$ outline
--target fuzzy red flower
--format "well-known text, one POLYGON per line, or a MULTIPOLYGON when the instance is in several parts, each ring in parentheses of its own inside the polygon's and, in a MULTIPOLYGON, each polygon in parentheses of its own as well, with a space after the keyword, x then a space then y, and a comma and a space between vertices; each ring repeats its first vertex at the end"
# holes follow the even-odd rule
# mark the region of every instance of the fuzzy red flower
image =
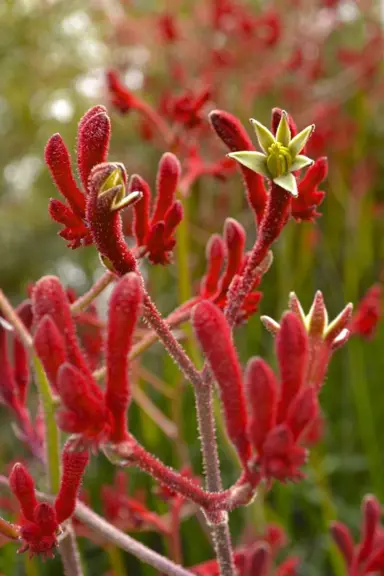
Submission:
POLYGON ((29 550, 29 556, 40 555, 44 558, 52 557, 56 546, 61 524, 71 517, 74 511, 78 492, 85 469, 89 461, 88 451, 69 440, 64 447, 62 455, 62 464, 63 468, 60 489, 53 505, 46 502, 39 503, 36 498, 34 482, 27 469, 20 463, 15 464, 11 472, 9 479, 11 489, 19 502, 22 514, 19 529, 22 546, 19 553, 29 550))
POLYGON ((49 212, 54 220, 64 225, 64 229, 58 234, 68 241, 68 246, 73 249, 83 245, 92 244, 92 237, 85 221, 85 208, 89 174, 93 166, 105 161, 107 157, 110 137, 110 121, 104 106, 95 106, 86 113, 81 120, 78 127, 77 150, 77 159, 79 175, 83 186, 83 191, 79 188, 73 175, 70 154, 59 133, 54 135, 49 139, 45 149, 45 160, 54 181, 59 191, 66 200, 66 204, 55 199, 50 199, 49 212))
POLYGON ((130 402, 130 385, 128 377, 128 363, 127 356, 132 343, 132 335, 139 316, 142 298, 142 288, 141 281, 137 275, 133 273, 123 277, 116 285, 112 294, 109 315, 106 358, 107 366, 107 385, 104 393, 95 381, 90 368, 78 342, 67 296, 58 279, 54 277, 43 277, 36 285, 33 292, 33 304, 37 326, 34 339, 36 350, 41 360, 52 387, 57 391, 62 403, 57 414, 58 424, 65 431, 82 435, 85 440, 96 445, 109 441, 115 443, 123 441, 127 435, 126 413, 130 402))

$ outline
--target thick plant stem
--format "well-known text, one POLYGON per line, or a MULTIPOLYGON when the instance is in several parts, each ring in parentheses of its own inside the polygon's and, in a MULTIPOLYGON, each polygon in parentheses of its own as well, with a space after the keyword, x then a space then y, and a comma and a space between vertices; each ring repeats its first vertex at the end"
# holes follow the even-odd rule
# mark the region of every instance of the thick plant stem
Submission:
MULTIPOLYGON (((213 393, 212 384, 199 386, 195 391, 196 405, 202 449, 206 484, 208 491, 213 492, 220 492, 222 489, 222 484, 214 418, 213 409, 213 393)), ((220 567, 221 576, 232 576, 236 574, 234 562, 232 545, 228 523, 228 513, 221 513, 220 523, 211 525, 210 527, 213 540, 218 563, 220 567)))
POLYGON ((63 564, 64 568, 64 572, 65 576, 82 576, 81 562, 79 553, 74 532, 70 524, 67 529, 67 534, 61 541, 59 545, 59 549, 63 564))
MULTIPOLYGON (((199 430, 202 446, 203 458, 208 491, 220 492, 222 487, 213 413, 212 387, 209 383, 207 387, 200 374, 173 335, 152 302, 148 294, 146 294, 144 300, 146 320, 157 333, 169 353, 179 365, 187 379, 193 384, 196 398, 199 430)), ((217 558, 222 576, 234 576, 236 572, 234 564, 232 546, 229 531, 227 514, 222 512, 217 517, 211 527, 217 558)))
POLYGON ((232 503, 230 490, 214 493, 203 490, 200 486, 178 472, 166 466, 158 459, 147 451, 136 441, 133 438, 125 443, 122 443, 105 450, 107 457, 111 457, 112 462, 117 457, 120 466, 136 466, 150 475, 161 483, 171 488, 175 491, 197 504, 207 511, 208 515, 211 511, 215 514, 228 506, 232 503))

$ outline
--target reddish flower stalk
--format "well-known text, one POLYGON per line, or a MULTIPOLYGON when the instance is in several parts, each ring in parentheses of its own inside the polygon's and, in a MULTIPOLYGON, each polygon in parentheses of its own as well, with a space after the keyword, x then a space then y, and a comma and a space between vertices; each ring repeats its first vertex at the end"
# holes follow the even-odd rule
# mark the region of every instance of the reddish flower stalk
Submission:
POLYGON ((272 183, 265 212, 259 228, 256 242, 250 253, 245 269, 238 284, 236 294, 232 294, 232 299, 227 303, 226 316, 230 325, 236 324, 238 314, 247 296, 251 291, 253 287, 257 268, 266 257, 272 244, 278 237, 287 220, 291 202, 291 197, 289 193, 276 184, 272 183))

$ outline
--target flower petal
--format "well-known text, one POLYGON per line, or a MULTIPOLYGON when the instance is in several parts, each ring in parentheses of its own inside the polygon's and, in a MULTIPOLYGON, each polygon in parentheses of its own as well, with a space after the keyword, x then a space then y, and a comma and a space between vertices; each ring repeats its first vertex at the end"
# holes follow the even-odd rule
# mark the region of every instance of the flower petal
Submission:
POLYGON ((292 173, 288 173, 281 176, 274 178, 273 181, 275 183, 285 190, 289 192, 293 197, 297 197, 298 195, 297 183, 295 178, 292 173))
POLYGON ((294 137, 289 144, 288 148, 294 160, 296 157, 304 147, 313 132, 315 128, 314 124, 307 127, 294 137))
POLYGON ((300 170, 305 167, 313 164, 314 162, 312 159, 306 156, 302 155, 298 155, 295 159, 290 168, 290 171, 293 171, 300 170))
POLYGON ((268 149, 272 144, 276 142, 274 135, 262 124, 258 121, 254 119, 249 119, 254 129, 260 146, 262 150, 266 153, 268 153, 268 149))
POLYGON ((291 134, 288 121, 287 112, 283 111, 276 133, 276 140, 285 146, 288 147, 291 140, 291 134))
POLYGON ((229 153, 228 156, 234 159, 244 166, 257 173, 268 178, 272 178, 267 168, 266 161, 266 156, 260 152, 250 151, 242 151, 238 152, 229 153))

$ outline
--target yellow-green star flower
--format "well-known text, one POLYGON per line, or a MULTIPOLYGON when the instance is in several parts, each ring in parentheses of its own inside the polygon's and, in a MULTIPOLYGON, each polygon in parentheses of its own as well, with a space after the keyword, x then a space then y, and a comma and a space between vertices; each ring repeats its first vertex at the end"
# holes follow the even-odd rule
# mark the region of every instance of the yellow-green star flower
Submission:
POLYGON ((296 179, 291 173, 313 164, 313 160, 303 155, 299 154, 306 144, 314 129, 314 125, 308 126, 292 139, 288 121, 287 113, 283 111, 276 133, 276 138, 266 127, 256 120, 252 119, 250 120, 254 128, 260 147, 263 152, 249 151, 241 151, 228 154, 228 156, 236 160, 241 164, 254 171, 271 180, 297 198, 298 193, 296 179))

